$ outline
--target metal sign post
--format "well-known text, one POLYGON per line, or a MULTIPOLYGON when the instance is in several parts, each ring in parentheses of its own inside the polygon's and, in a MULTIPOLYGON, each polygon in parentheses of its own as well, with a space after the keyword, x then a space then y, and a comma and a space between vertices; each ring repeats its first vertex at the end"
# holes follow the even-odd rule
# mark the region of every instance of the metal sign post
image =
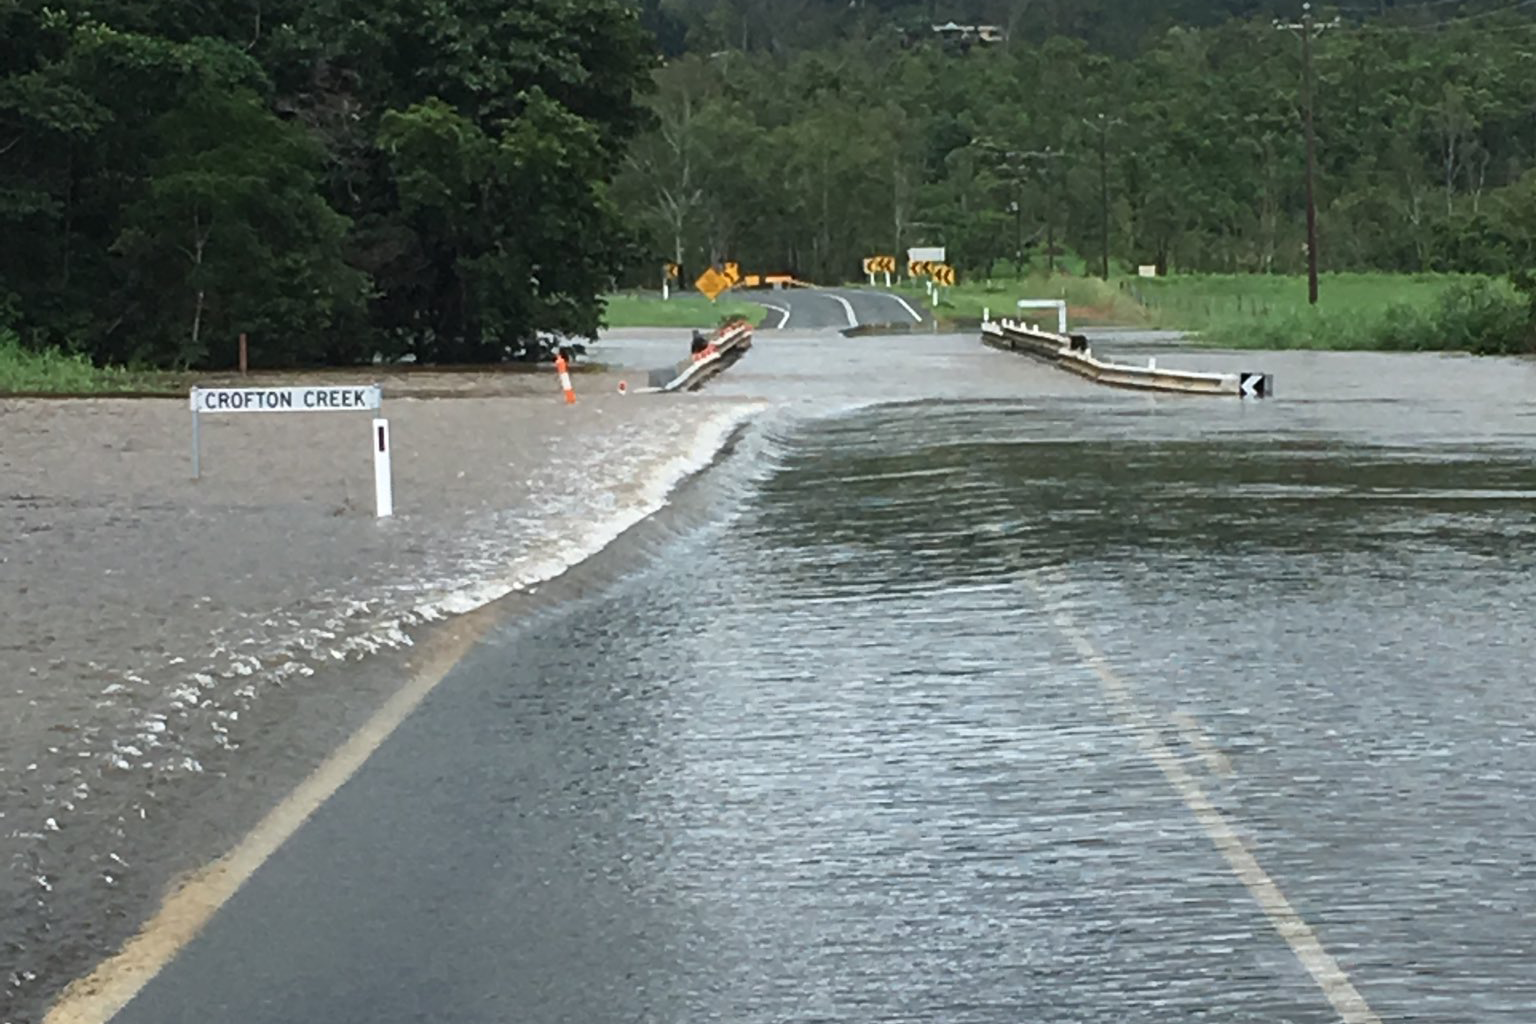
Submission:
POLYGON ((1064 335, 1068 333, 1068 317, 1067 304, 1065 300, 1019 300, 1016 305, 1020 309, 1056 309, 1058 313, 1058 333, 1064 335))

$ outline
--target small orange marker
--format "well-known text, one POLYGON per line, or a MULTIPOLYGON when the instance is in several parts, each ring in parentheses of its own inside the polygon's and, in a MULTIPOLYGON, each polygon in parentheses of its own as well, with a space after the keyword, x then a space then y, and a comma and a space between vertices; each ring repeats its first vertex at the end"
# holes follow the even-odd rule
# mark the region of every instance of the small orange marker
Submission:
POLYGON ((569 375, 568 364, 563 354, 557 354, 555 365, 564 394, 566 404, 576 404, 576 398, 569 375))

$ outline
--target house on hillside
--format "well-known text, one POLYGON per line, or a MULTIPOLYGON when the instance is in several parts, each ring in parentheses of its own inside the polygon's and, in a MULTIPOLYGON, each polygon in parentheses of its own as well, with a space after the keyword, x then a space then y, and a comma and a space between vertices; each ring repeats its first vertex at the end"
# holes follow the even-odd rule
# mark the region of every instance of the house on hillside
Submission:
POLYGON ((1001 26, 991 25, 961 25, 952 21, 945 24, 931 26, 932 33, 945 43, 966 47, 977 45, 992 45, 1006 42, 1006 32, 1001 26))

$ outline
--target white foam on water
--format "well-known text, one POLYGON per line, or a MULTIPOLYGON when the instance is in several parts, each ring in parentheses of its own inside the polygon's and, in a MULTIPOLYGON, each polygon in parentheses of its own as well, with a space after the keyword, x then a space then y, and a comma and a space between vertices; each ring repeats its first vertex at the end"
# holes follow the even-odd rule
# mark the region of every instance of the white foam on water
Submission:
POLYGON ((597 488, 589 495, 585 510, 596 504, 604 507, 607 517, 587 522, 572 532, 569 528, 552 531, 543 549, 549 553, 526 558, 511 573, 475 582, 435 596, 415 606, 413 612, 430 621, 473 611, 504 597, 556 577, 601 551, 638 523, 666 506, 669 495, 682 480, 707 466, 735 430, 761 407, 746 406, 730 409, 702 423, 691 444, 684 451, 658 465, 642 482, 629 502, 619 501, 611 490, 597 488))
POLYGON ((225 725, 258 701, 265 689, 315 675, 316 667, 411 647, 413 628, 470 612, 555 578, 603 550, 635 525, 665 507, 673 490, 688 476, 706 467, 738 428, 766 406, 745 404, 724 407, 693 423, 693 433, 678 448, 678 436, 623 428, 603 437, 598 448, 557 455, 533 473, 539 497, 528 510, 485 509, 475 530, 434 552, 427 565, 406 568, 413 581, 363 595, 337 590, 308 595, 302 606, 234 617, 210 637, 210 647, 199 657, 167 651, 159 664, 115 673, 117 679, 100 692, 118 698, 130 696, 124 681, 140 686, 141 701, 113 709, 124 716, 119 730, 108 726, 78 750, 82 759, 57 797, 44 799, 47 820, 63 820, 67 796, 83 801, 91 794, 84 781, 89 772, 109 769, 174 774, 203 772, 200 750, 237 748, 225 725))

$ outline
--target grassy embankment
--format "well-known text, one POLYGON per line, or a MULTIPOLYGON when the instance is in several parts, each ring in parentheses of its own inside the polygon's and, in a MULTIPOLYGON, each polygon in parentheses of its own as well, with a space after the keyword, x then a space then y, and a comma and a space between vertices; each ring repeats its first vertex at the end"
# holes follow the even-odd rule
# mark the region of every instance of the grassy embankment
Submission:
POLYGON ((1320 305, 1309 306, 1305 278, 1274 276, 1198 276, 1126 281, 1126 288, 1144 309, 1148 325, 1195 331, 1205 343, 1229 347, 1402 351, 1468 351, 1488 354, 1530 351, 1533 324, 1527 302, 1507 281, 1470 275, 1401 275, 1395 274, 1325 274, 1320 282, 1320 305))
MULTIPOLYGON (((1066 298, 1073 326, 1113 325, 1164 328, 1193 332, 1202 343, 1220 347, 1406 351, 1467 351, 1491 354, 1533 351, 1536 329, 1527 300, 1505 281, 1470 275, 1411 275, 1345 273, 1323 275, 1318 307, 1308 305, 1305 278, 1299 276, 1193 275, 1156 279, 1127 278, 1106 283, 1093 278, 1062 277, 966 282, 945 291, 938 310, 940 318, 975 319, 988 307, 994 316, 1015 315, 1014 302, 1021 298, 1066 298)), ((1030 311, 1030 320, 1049 321, 1049 312, 1030 311)), ((902 287, 903 293, 924 298, 923 289, 902 287)))
MULTIPOLYGON (((941 320, 978 321, 988 310, 993 318, 1020 316, 1014 304, 1021 299, 1067 299, 1070 323, 1077 326, 1116 325, 1137 325, 1146 323, 1145 312, 1134 298, 1115 285, 1092 277, 1041 276, 1022 279, 1001 279, 960 281, 954 288, 944 288, 936 310, 941 320)), ((892 290, 928 305, 927 291, 923 286, 903 283, 892 290)), ((1048 311, 1027 311, 1026 319, 1054 324, 1053 314, 1048 311)))
POLYGON ((713 303, 697 293, 684 293, 663 301, 658 293, 639 293, 627 292, 607 296, 606 324, 611 328, 663 327, 713 329, 726 320, 737 317, 745 318, 755 324, 763 319, 765 309, 758 304, 742 300, 727 293, 713 303))
POLYGON ((163 390, 167 385, 161 375, 138 373, 119 368, 98 368, 83 356, 66 354, 54 348, 39 352, 23 348, 13 333, 0 327, 0 394, 113 394, 163 390))

